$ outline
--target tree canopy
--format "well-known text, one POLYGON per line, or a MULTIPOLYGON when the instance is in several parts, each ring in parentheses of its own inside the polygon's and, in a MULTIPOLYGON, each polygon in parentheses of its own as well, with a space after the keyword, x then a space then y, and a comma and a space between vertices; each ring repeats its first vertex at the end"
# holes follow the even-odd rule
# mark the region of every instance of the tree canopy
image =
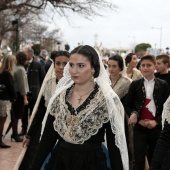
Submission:
POLYGON ((148 47, 149 48, 152 46, 150 44, 146 43, 141 43, 137 45, 136 44, 135 51, 137 53, 140 51, 146 51, 148 47))

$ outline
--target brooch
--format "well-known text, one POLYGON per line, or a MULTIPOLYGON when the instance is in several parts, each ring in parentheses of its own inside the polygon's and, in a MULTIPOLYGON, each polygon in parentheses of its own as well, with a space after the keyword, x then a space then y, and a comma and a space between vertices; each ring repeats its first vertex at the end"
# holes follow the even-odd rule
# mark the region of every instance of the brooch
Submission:
POLYGON ((69 126, 71 126, 70 133, 69 132, 70 137, 72 137, 74 133, 73 131, 73 127, 76 125, 78 125, 79 121, 78 117, 77 117, 73 115, 69 115, 71 116, 67 117, 66 122, 68 125, 69 126))

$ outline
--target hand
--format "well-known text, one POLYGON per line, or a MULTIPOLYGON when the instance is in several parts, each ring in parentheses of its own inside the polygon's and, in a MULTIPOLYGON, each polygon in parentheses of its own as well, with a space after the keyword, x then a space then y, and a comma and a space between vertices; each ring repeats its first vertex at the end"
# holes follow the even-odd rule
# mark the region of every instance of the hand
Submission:
POLYGON ((139 123, 141 126, 148 128, 149 124, 150 124, 150 120, 148 119, 144 119, 146 120, 140 120, 139 123))
POLYGON ((158 123, 154 120, 150 120, 149 123, 150 124, 146 127, 149 129, 153 129, 152 128, 156 127, 156 126, 158 123))
POLYGON ((22 145, 23 147, 27 147, 29 145, 30 141, 31 140, 24 137, 24 139, 22 145))
POLYGON ((28 101, 26 97, 24 100, 24 105, 28 105, 29 102, 28 101))
POLYGON ((133 113, 130 117, 128 121, 128 124, 134 126, 137 122, 137 114, 135 113, 133 113))

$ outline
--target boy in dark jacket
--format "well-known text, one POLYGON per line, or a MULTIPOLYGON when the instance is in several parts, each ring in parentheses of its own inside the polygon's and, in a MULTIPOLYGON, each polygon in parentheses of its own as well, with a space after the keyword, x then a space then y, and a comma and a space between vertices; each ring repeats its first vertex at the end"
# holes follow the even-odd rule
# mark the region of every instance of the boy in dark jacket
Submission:
POLYGON ((141 71, 144 77, 131 83, 124 105, 126 113, 129 115, 129 124, 134 126, 133 132, 134 152, 134 170, 143 170, 145 165, 145 155, 147 155, 148 163, 150 164, 157 141, 158 138, 161 132, 161 118, 163 107, 164 102, 165 102, 169 95, 169 88, 167 83, 163 80, 158 79, 154 77, 155 65, 156 62, 154 56, 149 55, 142 57, 140 68, 141 66, 141 71))

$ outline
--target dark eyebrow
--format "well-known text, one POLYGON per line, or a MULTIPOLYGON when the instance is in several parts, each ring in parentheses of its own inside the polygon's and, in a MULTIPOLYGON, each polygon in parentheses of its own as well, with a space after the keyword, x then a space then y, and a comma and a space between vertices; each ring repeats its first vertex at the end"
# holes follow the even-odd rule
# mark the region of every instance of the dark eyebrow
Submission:
MULTIPOLYGON (((76 63, 77 65, 80 64, 84 64, 85 66, 85 63, 76 63)), ((73 64, 73 63, 69 61, 69 64, 73 64)))
POLYGON ((76 63, 79 64, 86 64, 84 63, 76 63))

